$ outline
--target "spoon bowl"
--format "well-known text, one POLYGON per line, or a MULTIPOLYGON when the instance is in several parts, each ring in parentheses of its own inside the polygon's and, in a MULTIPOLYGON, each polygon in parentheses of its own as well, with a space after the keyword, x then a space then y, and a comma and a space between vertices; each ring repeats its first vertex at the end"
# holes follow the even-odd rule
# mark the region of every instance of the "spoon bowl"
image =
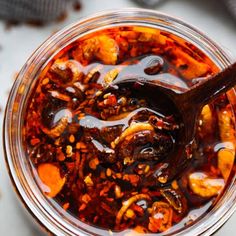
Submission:
POLYGON ((107 94, 107 89, 115 88, 118 89, 124 87, 131 87, 133 91, 141 95, 151 104, 151 108, 164 116, 173 116, 178 125, 178 131, 174 133, 175 138, 173 148, 166 158, 162 163, 161 167, 156 172, 156 176, 152 176, 148 181, 157 181, 157 184, 164 184, 170 181, 191 162, 191 159, 194 146, 194 140, 198 119, 203 106, 207 104, 236 85, 236 62, 229 67, 215 75, 208 78, 201 82, 199 82, 189 89, 180 89, 160 83, 160 82, 143 77, 131 78, 121 78, 117 81, 116 79, 105 91, 107 94))

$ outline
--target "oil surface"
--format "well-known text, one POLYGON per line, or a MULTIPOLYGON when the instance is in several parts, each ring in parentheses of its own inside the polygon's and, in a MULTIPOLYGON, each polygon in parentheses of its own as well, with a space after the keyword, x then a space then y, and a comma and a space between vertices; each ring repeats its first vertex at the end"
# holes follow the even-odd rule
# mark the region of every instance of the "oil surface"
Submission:
POLYGON ((155 29, 140 27, 122 27, 96 32, 74 42, 60 51, 46 66, 39 77, 29 100, 25 114, 23 138, 25 151, 32 164, 36 180, 47 198, 61 211, 65 211, 81 222, 99 229, 103 229, 103 235, 109 235, 110 230, 115 233, 132 230, 141 233, 152 233, 156 234, 174 231, 193 223, 213 206, 225 187, 234 164, 235 140, 233 111, 225 95, 203 108, 200 118, 193 153, 189 154, 191 164, 182 172, 179 165, 172 162, 172 156, 181 134, 178 117, 170 107, 166 107, 165 98, 154 91, 142 89, 140 83, 129 83, 125 86, 119 82, 135 78, 145 78, 177 91, 185 91, 194 84, 217 72, 216 66, 200 51, 194 46, 175 36, 155 29), (167 181, 168 177, 162 174, 171 167, 168 173, 176 172, 174 179, 167 181))

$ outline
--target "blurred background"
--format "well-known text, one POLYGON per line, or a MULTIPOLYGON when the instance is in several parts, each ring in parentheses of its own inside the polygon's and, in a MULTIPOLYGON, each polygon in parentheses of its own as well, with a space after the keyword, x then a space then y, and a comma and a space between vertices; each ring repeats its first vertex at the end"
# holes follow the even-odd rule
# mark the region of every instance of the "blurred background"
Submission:
MULTIPOLYGON (((77 21, 79 18, 102 10, 127 7, 148 7, 139 3, 150 4, 151 8, 171 15, 179 18, 195 26, 214 40, 229 52, 232 57, 236 59, 236 18, 234 14, 234 8, 236 10, 236 0, 135 0, 115 0, 111 1, 107 0, 83 0, 79 1, 67 0, 36 0, 32 1, 26 0, 0 0, 0 133, 2 133, 2 128, 3 116, 8 94, 14 81, 16 75, 33 51, 51 35, 56 31, 73 22, 77 21), (48 2, 53 2, 60 3, 60 6, 50 6, 54 11, 45 13, 40 7, 40 2, 48 2), (18 22, 25 19, 27 23, 18 22), (11 1, 16 8, 12 9, 11 1), (21 7, 20 2, 23 2, 24 8, 21 7)), ((31 219, 19 202, 11 184, 5 166, 1 139, 0 147, 0 235, 16 236, 42 236, 44 235, 36 225, 31 223, 31 219)), ((216 236, 232 236, 236 230, 236 212, 222 229, 216 233, 216 236)))

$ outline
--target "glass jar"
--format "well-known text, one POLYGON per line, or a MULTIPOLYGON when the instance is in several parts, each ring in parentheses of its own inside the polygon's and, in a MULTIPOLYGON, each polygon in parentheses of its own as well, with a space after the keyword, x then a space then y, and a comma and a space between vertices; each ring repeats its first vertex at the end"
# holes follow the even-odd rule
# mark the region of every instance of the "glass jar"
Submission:
MULTIPOLYGON (((170 33, 176 35, 193 44, 209 57, 216 65, 220 69, 222 69, 230 64, 231 60, 225 51, 200 32, 191 26, 177 19, 155 11, 139 9, 122 9, 120 10, 104 12, 82 19, 76 23, 69 26, 55 34, 45 41, 34 53, 26 63, 20 72, 12 88, 6 109, 3 136, 6 161, 10 176, 17 192, 21 200, 36 220, 50 232, 58 236, 67 235, 103 235, 104 231, 90 226, 80 221, 76 220, 70 215, 56 208, 50 202, 43 194, 39 188, 33 176, 33 169, 24 154, 22 146, 22 135, 23 115, 30 92, 36 83, 36 79, 50 59, 64 47, 79 38, 89 33, 99 30, 117 26, 132 25, 153 27, 170 33)), ((227 188, 215 206, 201 218, 191 225, 171 234, 172 235, 210 235, 222 226, 232 214, 236 207, 236 182, 234 176, 231 183, 227 188)), ((232 105, 235 106, 235 91, 231 90, 227 95, 232 105)), ((166 232, 165 235, 171 235, 166 232)))

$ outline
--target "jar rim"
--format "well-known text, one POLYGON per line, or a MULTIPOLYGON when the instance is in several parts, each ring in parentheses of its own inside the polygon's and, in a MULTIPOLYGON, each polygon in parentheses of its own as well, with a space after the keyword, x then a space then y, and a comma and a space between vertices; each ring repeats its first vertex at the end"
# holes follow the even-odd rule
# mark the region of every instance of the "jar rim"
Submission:
MULTIPOLYGON (((196 28, 178 19, 157 11, 135 8, 123 8, 121 9, 101 12, 82 19, 81 20, 66 27, 47 39, 32 55, 27 61, 18 76, 11 90, 5 112, 3 131, 3 139, 6 164, 9 171, 10 176, 19 196, 24 204, 36 219, 45 227, 55 235, 89 235, 94 235, 94 233, 88 232, 83 229, 72 227, 67 221, 60 219, 61 215, 52 211, 56 210, 43 205, 45 199, 40 192, 33 192, 37 189, 31 189, 30 183, 30 169, 24 165, 24 153, 20 150, 21 138, 21 132, 19 129, 22 123, 21 115, 26 98, 30 90, 33 86, 34 79, 42 68, 57 52, 76 39, 97 30, 128 24, 159 28, 172 33, 192 43, 199 48, 221 69, 230 64, 231 60, 224 50, 196 28)), ((199 221, 177 233, 174 235, 198 235, 203 234, 210 235, 223 225, 232 214, 236 208, 236 180, 234 179, 226 192, 219 200, 221 204, 216 206, 199 221), (214 214, 209 217, 209 213, 214 214)))

